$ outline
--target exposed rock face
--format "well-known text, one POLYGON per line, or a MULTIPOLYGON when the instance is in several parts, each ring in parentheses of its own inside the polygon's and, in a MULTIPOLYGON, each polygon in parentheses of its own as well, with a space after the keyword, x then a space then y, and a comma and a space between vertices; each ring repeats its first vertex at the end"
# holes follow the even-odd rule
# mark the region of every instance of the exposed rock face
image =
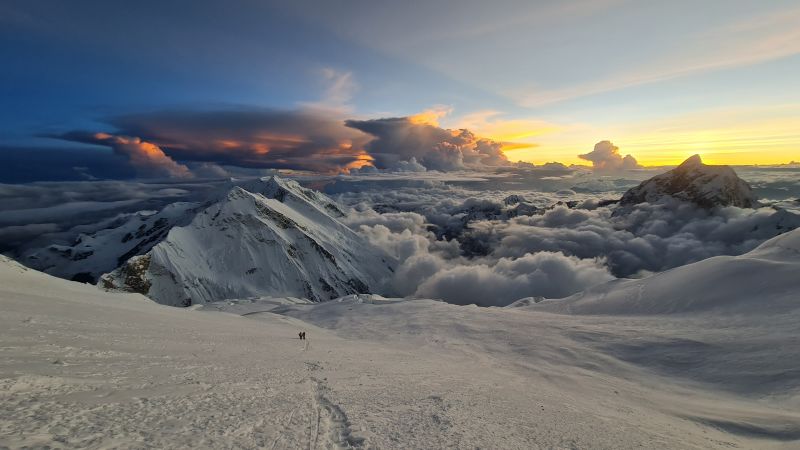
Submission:
POLYGON ((375 292, 391 274, 395 261, 383 251, 372 246, 336 218, 343 214, 335 203, 322 194, 301 187, 295 182, 272 177, 232 187, 223 198, 197 213, 188 225, 172 227, 166 237, 145 254, 131 259, 118 269, 101 277, 103 287, 141 292, 160 303, 177 306, 253 296, 304 297, 318 302, 350 294, 375 292))
POLYGON ((620 201, 620 205, 631 205, 645 202, 655 203, 667 196, 683 201, 691 202, 705 208, 712 208, 718 206, 735 206, 743 208, 751 208, 757 206, 758 202, 749 185, 739 177, 731 167, 723 165, 707 165, 703 163, 699 155, 694 155, 672 170, 654 177, 627 191, 620 201))
POLYGON ((526 202, 527 201, 524 196, 516 194, 514 194, 506 197, 503 201, 503 203, 507 206, 512 206, 517 204, 526 202))

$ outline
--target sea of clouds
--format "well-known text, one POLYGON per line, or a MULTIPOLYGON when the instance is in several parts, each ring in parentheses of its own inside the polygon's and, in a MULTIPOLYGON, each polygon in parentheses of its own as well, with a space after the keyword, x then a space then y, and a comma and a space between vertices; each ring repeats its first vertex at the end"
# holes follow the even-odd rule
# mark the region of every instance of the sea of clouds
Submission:
POLYGON ((347 220, 348 224, 401 261, 390 287, 397 295, 443 299, 453 303, 503 306, 523 297, 561 298, 617 277, 639 277, 715 256, 744 254, 775 235, 800 227, 800 205, 792 201, 800 192, 799 179, 790 180, 784 170, 750 170, 757 193, 783 194, 754 209, 723 207, 710 210, 686 203, 668 200, 658 204, 643 204, 623 208, 605 201, 619 198, 624 190, 654 173, 639 173, 630 178, 579 174, 563 177, 539 176, 535 183, 529 183, 531 174, 514 174, 501 178, 489 178, 481 182, 394 181, 351 182, 351 189, 336 182, 329 190, 340 191, 335 198, 353 209, 347 220))
MULTIPOLYGON (((623 208, 606 201, 618 199, 624 191, 658 172, 641 169, 606 175, 586 170, 566 170, 562 167, 518 167, 485 173, 385 173, 327 177, 309 176, 299 179, 303 184, 326 192, 350 211, 344 221, 368 240, 398 258, 399 266, 383 290, 388 295, 435 298, 458 304, 505 305, 524 297, 562 298, 593 285, 619 277, 639 277, 714 256, 743 254, 779 233, 800 227, 800 168, 738 168, 739 175, 751 183, 765 206, 754 209, 727 207, 709 210, 683 203, 669 201, 623 208)), ((196 178, 164 181, 104 181, 58 182, 0 185, 0 251, 12 257, 53 243, 70 244, 82 233, 92 233, 125 214, 143 210, 158 210, 170 202, 203 200, 224 181, 196 178)))

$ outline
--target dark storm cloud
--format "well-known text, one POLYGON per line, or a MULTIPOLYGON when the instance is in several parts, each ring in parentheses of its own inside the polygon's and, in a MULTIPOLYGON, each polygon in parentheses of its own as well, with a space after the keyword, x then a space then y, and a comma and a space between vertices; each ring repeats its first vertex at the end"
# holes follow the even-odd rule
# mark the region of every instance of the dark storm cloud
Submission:
POLYGON ((140 176, 183 178, 194 176, 224 175, 219 166, 305 170, 324 173, 368 172, 382 170, 405 172, 476 170, 511 166, 502 151, 502 143, 478 137, 467 129, 449 130, 427 123, 419 123, 412 118, 395 118, 368 120, 342 120, 340 111, 312 108, 291 111, 252 108, 201 111, 175 110, 117 116, 104 120, 116 130, 108 133, 76 131, 50 136, 65 140, 107 146, 117 154, 125 157, 140 176))
POLYGON ((510 164, 502 151, 502 144, 491 140, 478 137, 467 129, 453 130, 446 129, 427 123, 417 123, 409 117, 366 120, 346 120, 346 126, 365 132, 375 138, 364 147, 374 160, 373 165, 379 169, 396 169, 418 164, 428 170, 448 171, 503 166, 510 164))
POLYGON ((158 145, 171 157, 180 161, 197 161, 251 168, 279 168, 308 170, 322 172, 337 172, 362 165, 368 159, 363 150, 363 146, 368 139, 366 135, 345 125, 335 112, 310 109, 290 111, 252 108, 208 111, 183 111, 177 110, 119 116, 109 119, 109 123, 119 129, 118 134, 135 136, 158 145))

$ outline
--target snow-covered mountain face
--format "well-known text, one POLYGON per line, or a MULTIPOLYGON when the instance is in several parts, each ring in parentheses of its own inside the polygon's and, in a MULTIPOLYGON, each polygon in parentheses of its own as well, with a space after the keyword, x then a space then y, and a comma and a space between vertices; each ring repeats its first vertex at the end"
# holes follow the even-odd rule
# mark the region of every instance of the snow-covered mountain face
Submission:
POLYGON ((100 276, 119 267, 132 257, 146 253, 154 246, 166 238, 168 232, 175 226, 184 226, 190 223, 199 211, 224 198, 233 187, 238 185, 249 191, 260 193, 269 198, 275 198, 293 208, 304 208, 306 203, 311 202, 331 216, 337 218, 343 217, 344 213, 331 199, 315 191, 302 188, 284 180, 272 184, 257 179, 248 181, 232 180, 213 192, 209 198, 194 202, 178 202, 170 204, 159 211, 143 211, 122 214, 97 224, 96 231, 80 233, 70 244, 54 244, 30 250, 20 256, 19 260, 27 266, 58 277, 81 282, 96 283, 100 276))
POLYGON ((743 208, 751 208, 757 206, 758 202, 749 185, 737 176, 734 170, 728 166, 722 165, 705 165, 698 154, 689 158, 676 168, 647 180, 626 192, 620 201, 620 205, 631 205, 645 202, 656 203, 663 197, 668 196, 679 200, 691 202, 705 208, 712 208, 716 206, 735 206, 743 208))
POLYGON ((165 238, 146 253, 131 258, 121 267, 101 277, 100 286, 142 293, 162 304, 181 306, 227 299, 257 296, 283 296, 304 297, 314 301, 322 301, 356 293, 376 292, 391 275, 395 262, 383 251, 372 246, 336 218, 344 215, 335 203, 320 193, 300 187, 296 182, 272 177, 234 186, 218 201, 196 213, 188 224, 171 228, 165 238))
POLYGON ((113 219, 97 232, 80 234, 72 245, 50 245, 42 249, 36 249, 24 255, 21 259, 27 266, 58 277, 83 282, 95 283, 101 275, 119 267, 132 257, 147 252, 155 245, 164 239, 171 228, 188 224, 197 212, 203 208, 202 203, 186 202, 176 202, 157 212, 146 211, 121 215, 113 219))

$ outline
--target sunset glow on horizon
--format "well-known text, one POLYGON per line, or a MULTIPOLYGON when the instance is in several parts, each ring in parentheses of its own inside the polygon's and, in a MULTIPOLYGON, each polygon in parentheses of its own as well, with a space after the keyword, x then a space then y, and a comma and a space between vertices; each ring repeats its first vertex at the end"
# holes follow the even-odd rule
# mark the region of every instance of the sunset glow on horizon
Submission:
POLYGON ((625 153, 631 153, 643 166, 666 166, 678 164, 691 155, 700 154, 706 163, 732 165, 776 165, 800 161, 800 105, 782 105, 769 109, 755 107, 751 110, 725 110, 655 121, 611 125, 604 129, 582 124, 557 125, 527 120, 498 120, 483 126, 471 119, 460 123, 483 136, 506 143, 502 149, 510 160, 530 162, 536 164, 557 161, 566 164, 586 164, 575 155, 591 148, 596 141, 610 139, 625 153))
MULTIPOLYGON (((90 156, 99 150, 119 155, 113 140, 86 139, 97 132, 155 144, 163 153, 167 172, 192 164, 347 173, 372 166, 382 171, 481 170, 517 162, 592 165, 581 157, 602 141, 610 141, 622 156, 631 155, 633 167, 675 165, 697 153, 709 164, 776 165, 800 160, 800 8, 793 0, 706 2, 701 8, 693 2, 650 3, 612 0, 508 1, 503 8, 480 2, 426 2, 398 3, 258 2, 231 9, 211 0, 196 1, 192 9, 146 1, 122 16, 111 3, 91 0, 81 6, 49 0, 22 2, 0 8, 0 49, 7 63, 0 75, 4 107, 0 113, 0 158, 12 161, 35 149, 90 156), (150 23, 147 33, 139 24, 150 23)), ((45 171, 31 179, 48 179, 45 171)), ((80 167, 78 161, 57 163, 80 167)))

